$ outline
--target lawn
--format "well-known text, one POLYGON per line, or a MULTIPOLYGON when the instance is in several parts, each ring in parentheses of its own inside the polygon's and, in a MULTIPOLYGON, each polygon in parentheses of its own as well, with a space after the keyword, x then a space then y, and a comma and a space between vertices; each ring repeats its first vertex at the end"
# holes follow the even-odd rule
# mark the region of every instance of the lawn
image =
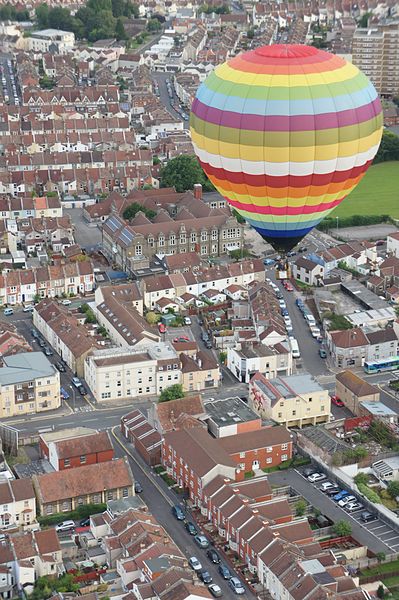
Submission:
POLYGON ((337 216, 342 217, 349 217, 355 215, 374 215, 387 214, 394 218, 399 218, 399 198, 398 194, 399 186, 399 162, 392 161, 378 164, 370 167, 368 171, 358 186, 329 216, 333 218, 337 216))
POLYGON ((393 561, 384 563, 371 568, 362 570, 361 575, 364 576, 379 575, 381 574, 395 572, 399 567, 399 560, 393 561))

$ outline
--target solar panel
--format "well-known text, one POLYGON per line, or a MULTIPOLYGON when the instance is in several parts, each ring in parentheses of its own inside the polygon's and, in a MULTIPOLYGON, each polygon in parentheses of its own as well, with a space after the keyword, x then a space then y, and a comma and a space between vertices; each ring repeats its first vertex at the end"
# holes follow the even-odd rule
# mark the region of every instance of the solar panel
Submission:
POLYGON ((112 217, 109 217, 106 223, 106 224, 112 231, 113 232, 117 231, 120 227, 121 226, 120 221, 114 216, 110 216, 112 217))

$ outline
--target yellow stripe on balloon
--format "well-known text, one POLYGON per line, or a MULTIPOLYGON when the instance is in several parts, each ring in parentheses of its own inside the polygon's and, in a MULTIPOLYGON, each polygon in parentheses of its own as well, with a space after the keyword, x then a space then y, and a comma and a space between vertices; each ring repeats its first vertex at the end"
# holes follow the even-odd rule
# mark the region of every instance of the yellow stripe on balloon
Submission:
MULTIPOLYGON (((230 82, 253 86, 274 87, 288 87, 293 88, 293 98, 295 98, 295 86, 304 86, 308 88, 313 85, 329 84, 347 81, 359 75, 359 71, 352 63, 347 63, 340 69, 311 74, 301 74, 284 75, 272 74, 272 75, 248 73, 231 68, 228 63, 224 63, 215 70, 215 74, 222 79, 230 82)), ((325 94, 328 96, 328 89, 325 94)))
POLYGON ((359 153, 367 151, 371 147, 379 143, 381 136, 381 129, 377 130, 368 136, 363 138, 358 141, 342 142, 338 144, 320 146, 283 148, 269 147, 259 148, 251 146, 240 145, 214 140, 198 134, 192 129, 191 134, 194 145, 212 154, 228 158, 235 158, 243 160, 258 162, 261 160, 278 163, 285 162, 296 162, 301 163, 306 162, 336 159, 338 157, 344 157, 355 156, 359 153))
POLYGON ((240 213, 245 219, 249 220, 255 220, 260 222, 273 223, 273 222, 280 223, 282 222, 287 223, 297 223, 309 221, 319 220, 325 217, 332 209, 328 209, 321 212, 317 212, 313 214, 291 215, 275 215, 256 213, 244 210, 240 208, 238 209, 240 213))

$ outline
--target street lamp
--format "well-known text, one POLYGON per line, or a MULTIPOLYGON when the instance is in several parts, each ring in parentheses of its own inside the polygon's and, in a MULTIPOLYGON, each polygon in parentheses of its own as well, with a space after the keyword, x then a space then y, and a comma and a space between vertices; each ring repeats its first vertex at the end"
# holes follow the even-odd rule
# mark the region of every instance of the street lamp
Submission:
POLYGON ((339 222, 339 216, 336 216, 336 232, 338 236, 339 222))

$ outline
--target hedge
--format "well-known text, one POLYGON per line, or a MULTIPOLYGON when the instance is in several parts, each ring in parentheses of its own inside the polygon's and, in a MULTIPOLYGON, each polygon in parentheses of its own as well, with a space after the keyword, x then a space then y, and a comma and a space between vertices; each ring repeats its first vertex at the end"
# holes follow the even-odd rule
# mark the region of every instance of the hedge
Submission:
POLYGON ((359 492, 365 496, 370 502, 377 503, 381 503, 381 500, 378 494, 371 489, 366 485, 364 484, 360 483, 356 485, 358 486, 359 492))
MULTIPOLYGON (((389 215, 354 215, 347 217, 339 217, 339 224, 341 228, 347 227, 371 225, 375 224, 391 222, 391 219, 389 215)), ((317 225, 317 229, 323 231, 327 231, 336 228, 336 219, 327 217, 317 225)))
POLYGON ((80 520, 88 517, 94 514, 100 513, 105 511, 107 507, 105 503, 99 504, 90 504, 79 506, 76 510, 68 512, 58 513, 52 515, 44 516, 39 516, 37 519, 40 525, 47 526, 54 525, 66 520, 80 520))

